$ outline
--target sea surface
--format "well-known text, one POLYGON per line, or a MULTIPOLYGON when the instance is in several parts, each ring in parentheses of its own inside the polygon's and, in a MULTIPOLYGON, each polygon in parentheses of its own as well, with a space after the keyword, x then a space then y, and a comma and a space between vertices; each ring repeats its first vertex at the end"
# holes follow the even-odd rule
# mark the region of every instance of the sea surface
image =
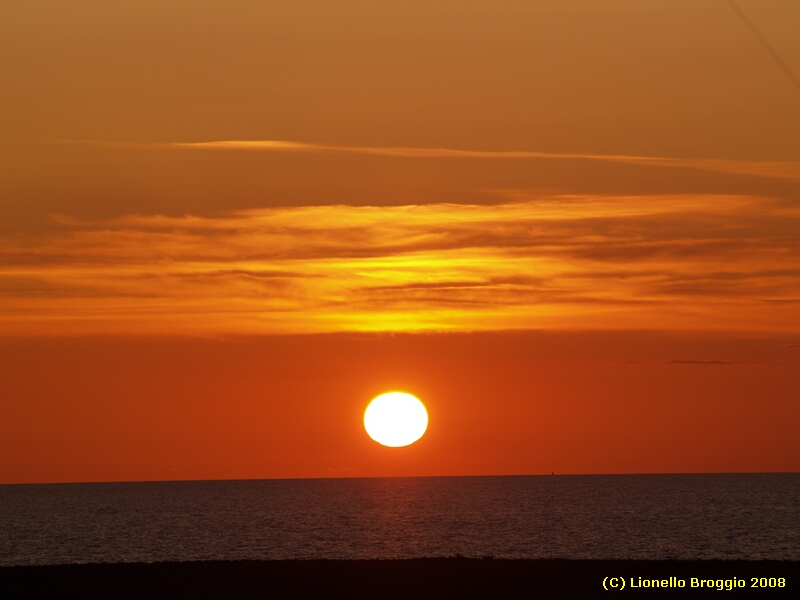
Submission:
POLYGON ((511 558, 632 559, 800 559, 800 474, 538 476, 224 481, 10 485, 0 485, 0 565, 210 560, 325 558, 342 559, 453 556, 511 558))

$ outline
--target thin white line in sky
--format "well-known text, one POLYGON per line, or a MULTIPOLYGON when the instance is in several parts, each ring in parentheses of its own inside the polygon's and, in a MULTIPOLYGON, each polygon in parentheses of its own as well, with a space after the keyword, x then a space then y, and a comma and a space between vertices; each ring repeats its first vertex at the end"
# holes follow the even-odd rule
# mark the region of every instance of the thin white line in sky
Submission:
POLYGON ((163 142, 157 143, 89 140, 53 140, 48 143, 88 145, 101 147, 152 150, 227 151, 249 151, 351 154, 403 158, 511 159, 587 160, 656 167, 692 169, 727 174, 775 178, 800 181, 800 162, 750 161, 719 159, 685 158, 586 153, 561 153, 517 150, 509 151, 492 151, 440 148, 337 146, 333 145, 275 140, 224 140, 197 142, 163 142))

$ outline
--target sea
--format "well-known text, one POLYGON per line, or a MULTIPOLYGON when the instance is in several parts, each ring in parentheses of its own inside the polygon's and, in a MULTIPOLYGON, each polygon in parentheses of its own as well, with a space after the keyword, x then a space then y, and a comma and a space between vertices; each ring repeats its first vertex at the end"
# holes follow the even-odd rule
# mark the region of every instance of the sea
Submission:
POLYGON ((0 566, 57 564, 258 559, 384 559, 449 556, 515 558, 622 559, 755 559, 800 560, 800 474, 719 474, 450 477, 206 481, 0 485, 0 566))

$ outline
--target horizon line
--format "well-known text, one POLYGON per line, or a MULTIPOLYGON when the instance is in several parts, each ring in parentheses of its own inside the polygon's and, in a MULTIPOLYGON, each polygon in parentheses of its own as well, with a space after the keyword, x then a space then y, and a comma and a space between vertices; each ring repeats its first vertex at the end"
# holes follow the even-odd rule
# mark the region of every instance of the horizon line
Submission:
POLYGON ((155 483, 196 483, 229 482, 280 481, 341 480, 372 479, 412 479, 455 478, 542 477, 584 477, 623 476, 663 476, 686 475, 800 475, 800 471, 705 471, 685 472, 681 471, 649 472, 571 473, 573 472, 553 473, 522 473, 455 475, 364 475, 360 476, 288 477, 198 479, 154 479, 132 480, 99 480, 0 483, 0 486, 19 485, 61 485, 102 484, 155 483))

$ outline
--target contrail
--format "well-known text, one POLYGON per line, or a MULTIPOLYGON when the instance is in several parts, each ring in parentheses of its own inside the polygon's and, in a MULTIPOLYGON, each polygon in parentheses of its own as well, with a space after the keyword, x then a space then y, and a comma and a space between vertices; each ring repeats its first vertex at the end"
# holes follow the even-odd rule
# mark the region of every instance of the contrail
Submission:
POLYGON ((165 142, 159 143, 82 140, 52 140, 48 143, 87 145, 112 148, 125 148, 147 150, 229 151, 249 151, 353 154, 405 158, 432 158, 489 159, 529 159, 584 160, 639 165, 644 166, 693 169, 712 172, 784 179, 800 182, 800 162, 746 161, 719 159, 703 159, 583 153, 559 153, 535 151, 490 151, 436 148, 392 147, 357 147, 278 140, 229 140, 198 142, 165 142))
POLYGON ((792 82, 799 91, 800 89, 800 81, 778 54, 756 28, 750 20, 733 0, 727 0, 728 3, 771 57, 778 66, 787 76, 792 82))

